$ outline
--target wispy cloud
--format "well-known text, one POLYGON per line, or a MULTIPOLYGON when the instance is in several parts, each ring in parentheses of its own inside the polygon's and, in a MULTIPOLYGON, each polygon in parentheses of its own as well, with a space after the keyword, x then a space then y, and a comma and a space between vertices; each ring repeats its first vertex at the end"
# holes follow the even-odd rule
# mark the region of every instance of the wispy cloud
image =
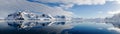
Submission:
POLYGON ((118 4, 120 4, 120 0, 108 0, 110 1, 114 1, 118 4))
POLYGON ((117 11, 107 11, 109 12, 107 13, 112 15, 120 13, 120 10, 115 10, 117 11))
POLYGON ((26 0, 0 0, 0 17, 2 18, 6 17, 8 14, 18 11, 23 10, 27 10, 39 12, 45 13, 53 15, 62 15, 71 16, 73 13, 69 11, 67 11, 59 7, 51 7, 43 4, 31 2, 29 2, 26 0), (1 16, 2 16, 3 17, 1 17, 1 16))
MULTIPOLYGON (((117 3, 120 3, 120 1, 118 0, 34 0, 32 1, 37 1, 42 2, 40 3, 29 2, 26 0, 0 0, 0 16, 5 17, 7 16, 5 15, 12 13, 16 11, 23 10, 28 10, 32 11, 41 12, 54 15, 63 15, 70 16, 74 14, 73 12, 65 10, 66 9, 68 9, 76 5, 103 5, 108 1, 113 1, 117 3), (60 4, 59 6, 51 7, 47 5, 41 3, 55 3, 60 4), (3 13, 5 14, 2 14, 3 13)), ((101 13, 100 11, 99 13, 101 13)), ((111 12, 110 11, 110 13, 111 13, 111 12)))
POLYGON ((75 5, 103 5, 108 1, 112 2, 113 1, 119 3, 120 3, 120 1, 118 0, 34 0, 32 1, 36 1, 44 3, 56 3, 60 4, 66 8, 69 8, 75 5))
POLYGON ((73 4, 82 5, 86 4, 87 5, 93 5, 91 4, 95 5, 100 4, 104 4, 106 0, 33 0, 35 1, 39 1, 45 3, 58 3, 69 4, 73 4))

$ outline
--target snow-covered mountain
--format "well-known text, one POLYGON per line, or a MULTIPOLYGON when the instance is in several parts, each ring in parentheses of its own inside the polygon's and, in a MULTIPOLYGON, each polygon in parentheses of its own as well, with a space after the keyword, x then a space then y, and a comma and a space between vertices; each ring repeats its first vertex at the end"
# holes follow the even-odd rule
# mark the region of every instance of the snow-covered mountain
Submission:
MULTIPOLYGON (((25 11, 20 11, 10 14, 5 18, 6 19, 6 21, 8 23, 8 25, 15 26, 15 27, 21 27, 21 26, 23 27, 24 26, 24 27, 29 27, 29 26, 25 26, 26 23, 27 25, 33 26, 37 24, 35 23, 36 21, 42 21, 42 22, 46 22, 47 21, 47 22, 50 22, 54 20, 54 21, 66 21, 66 20, 70 20, 71 18, 64 16, 64 15, 56 15, 56 16, 51 16, 50 14, 45 14, 45 13, 38 13, 38 14, 34 12, 31 12, 31 11, 25 10, 25 11), (33 23, 28 24, 29 22, 27 23, 24 22, 24 20, 28 20, 28 21, 31 20, 30 22, 33 22, 33 23), (20 21, 15 21, 15 22, 14 21, 11 21, 9 22, 9 20, 20 20, 20 21), (34 20, 36 20, 35 22, 34 20), (8 21, 7 20, 8 20, 8 21), (33 20, 33 21, 32 20, 33 20)), ((45 25, 44 23, 43 25, 45 25)), ((52 24, 52 23, 50 25, 52 24)), ((26 22, 27 22, 27 21, 26 22)))
POLYGON ((23 16, 22 16, 21 12, 16 12, 12 14, 9 14, 7 18, 5 19, 10 20, 15 20, 13 19, 18 20, 24 20, 23 16))
POLYGON ((9 20, 55 20, 59 21, 57 20, 62 21, 60 20, 64 21, 67 20, 71 20, 71 18, 63 15, 59 15, 53 16, 51 14, 39 13, 32 12, 28 10, 23 10, 25 11, 21 11, 13 13, 8 15, 7 18, 4 19, 9 20))
POLYGON ((48 14, 39 13, 39 15, 35 13, 25 10, 26 11, 21 11, 13 13, 14 14, 9 14, 7 18, 5 19, 10 20, 44 20, 42 19, 48 20, 52 19, 52 16, 48 14))

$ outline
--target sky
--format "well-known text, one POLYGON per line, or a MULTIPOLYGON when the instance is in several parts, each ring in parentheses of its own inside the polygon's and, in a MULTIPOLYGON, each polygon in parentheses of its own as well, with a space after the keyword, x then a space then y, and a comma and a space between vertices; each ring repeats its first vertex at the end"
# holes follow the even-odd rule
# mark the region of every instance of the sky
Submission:
POLYGON ((115 14, 116 14, 120 13, 120 9, 119 11, 120 7, 120 0, 0 0, 0 18, 4 18, 7 17, 8 14, 18 11, 23 10, 29 10, 33 12, 38 12, 39 13, 40 12, 53 15, 63 15, 73 17, 88 18, 101 18, 110 17, 114 15, 115 14))

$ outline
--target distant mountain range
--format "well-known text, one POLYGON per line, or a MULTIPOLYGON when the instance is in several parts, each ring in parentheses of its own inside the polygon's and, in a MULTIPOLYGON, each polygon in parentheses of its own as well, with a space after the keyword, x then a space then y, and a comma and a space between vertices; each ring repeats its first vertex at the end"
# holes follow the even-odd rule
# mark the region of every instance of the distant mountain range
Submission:
POLYGON ((120 12, 119 14, 115 14, 114 16, 107 18, 105 18, 105 22, 107 23, 111 23, 115 26, 120 28, 120 12))

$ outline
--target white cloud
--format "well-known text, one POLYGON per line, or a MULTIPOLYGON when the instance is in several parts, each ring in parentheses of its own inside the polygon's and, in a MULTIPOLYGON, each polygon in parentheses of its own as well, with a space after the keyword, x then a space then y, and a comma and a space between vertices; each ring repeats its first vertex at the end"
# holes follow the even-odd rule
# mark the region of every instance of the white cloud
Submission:
POLYGON ((120 32, 120 29, 116 27, 111 27, 107 29, 110 30, 120 32))
POLYGON ((120 4, 120 0, 32 0, 34 1, 38 1, 44 3, 61 3, 65 5, 61 5, 65 7, 63 8, 69 8, 75 5, 103 5, 108 1, 112 2, 113 1, 114 1, 120 4), (69 4, 70 4, 70 5, 69 6, 69 4))
POLYGON ((106 0, 109 1, 113 1, 118 4, 120 4, 120 0, 106 0))
POLYGON ((120 10, 116 10, 118 11, 108 11, 108 14, 114 14, 112 15, 120 13, 120 10))
MULTIPOLYGON (((69 16, 73 15, 73 13, 69 11, 63 10, 66 9, 73 7, 75 5, 103 5, 107 2, 105 1, 117 1, 115 2, 120 3, 120 1, 118 0, 33 0, 35 1, 39 1, 43 3, 63 3, 59 6, 61 7, 50 7, 46 5, 38 3, 30 2, 29 2, 25 0, 0 0, 0 16, 4 16, 3 17, 7 16, 7 14, 20 10, 25 10, 25 9, 33 11, 41 12, 50 14, 55 15, 65 15, 69 16)), ((120 13, 118 12, 108 12, 111 14, 120 13)), ((101 12, 100 11, 100 13, 101 13, 101 12)))
POLYGON ((63 5, 60 5, 61 8, 68 9, 74 6, 73 4, 67 4, 63 5))
POLYGON ((102 5, 106 3, 106 0, 35 0, 33 1, 38 1, 44 3, 61 3, 65 5, 60 5, 65 7, 63 8, 69 8, 75 5, 75 4, 78 5, 102 5))
POLYGON ((120 4, 120 0, 116 0, 117 3, 120 4))
POLYGON ((91 5, 91 4, 95 5, 99 4, 103 4, 107 1, 105 0, 36 0, 34 1, 39 1, 45 3, 60 3, 69 4, 73 4, 82 5, 86 4, 87 5, 91 5))
POLYGON ((5 17, 9 14, 15 12, 15 11, 24 10, 28 10, 32 11, 41 12, 54 15, 62 15, 71 16, 73 13, 69 11, 65 11, 64 9, 57 7, 50 7, 43 4, 31 2, 29 2, 25 0, 0 0, 0 16, 5 17))

